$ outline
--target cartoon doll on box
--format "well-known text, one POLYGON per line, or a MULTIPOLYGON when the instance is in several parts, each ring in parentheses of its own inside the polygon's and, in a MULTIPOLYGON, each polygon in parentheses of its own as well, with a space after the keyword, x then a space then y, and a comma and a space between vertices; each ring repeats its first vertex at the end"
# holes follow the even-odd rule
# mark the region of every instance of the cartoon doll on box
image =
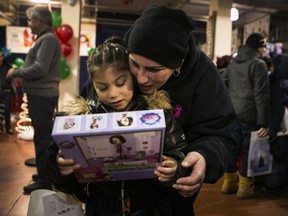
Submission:
POLYGON ((133 121, 133 118, 128 116, 126 115, 128 114, 122 114, 117 120, 118 127, 119 126, 128 126, 132 125, 133 121))
POLYGON ((127 158, 127 154, 126 156, 125 152, 129 153, 130 152, 132 148, 130 147, 125 146, 124 144, 126 141, 126 140, 123 136, 119 135, 114 135, 109 138, 109 142, 114 145, 115 145, 116 151, 117 155, 118 153, 118 158, 121 159, 125 159, 127 158))
POLYGON ((66 118, 63 126, 64 130, 67 130, 73 128, 73 127, 75 124, 75 119, 73 118, 66 118))
POLYGON ((90 126, 90 129, 95 129, 99 128, 99 126, 97 122, 98 121, 99 121, 103 118, 100 116, 94 116, 90 119, 92 119, 90 126))

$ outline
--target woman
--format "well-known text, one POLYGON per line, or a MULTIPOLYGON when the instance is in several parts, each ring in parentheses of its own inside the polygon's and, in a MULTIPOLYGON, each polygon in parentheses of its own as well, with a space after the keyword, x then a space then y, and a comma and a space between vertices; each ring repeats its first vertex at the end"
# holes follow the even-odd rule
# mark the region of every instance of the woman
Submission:
MULTIPOLYGON (((175 111, 174 115, 183 128, 188 146, 188 153, 182 163, 182 167, 190 169, 190 173, 187 177, 179 178, 173 187, 179 191, 170 195, 173 211, 173 215, 189 216, 194 215, 193 204, 201 187, 202 183, 214 183, 224 175, 226 164, 226 160, 228 153, 236 143, 231 133, 233 127, 235 122, 235 112, 228 93, 214 64, 202 51, 197 48, 193 35, 194 21, 181 10, 175 10, 164 6, 150 5, 142 14, 140 18, 136 20, 134 24, 125 35, 125 40, 128 46, 130 69, 137 81, 140 89, 144 94, 149 94, 157 90, 166 90, 174 104, 175 111)), ((93 97, 94 92, 91 83, 87 82, 81 93, 82 97, 93 97)))
MULTIPOLYGON (((66 106, 68 115, 78 115, 90 113, 101 113, 158 109, 163 109, 165 114, 165 138, 163 150, 163 158, 160 166, 157 167, 154 172, 156 178, 131 180, 101 182, 91 182, 87 184, 77 182, 74 175, 74 171, 80 168, 80 164, 75 163, 69 156, 64 157, 58 149, 55 143, 52 143, 49 148, 49 157, 47 161, 47 173, 53 185, 57 190, 74 195, 80 200, 85 203, 86 216, 113 216, 117 215, 158 216, 172 216, 172 211, 170 206, 169 191, 174 191, 172 185, 180 176, 184 176, 185 170, 181 168, 180 164, 184 156, 184 152, 186 145, 185 138, 181 128, 172 115, 173 108, 165 91, 156 91, 152 94, 143 96, 135 87, 135 83, 129 68, 128 53, 126 49, 124 41, 117 37, 110 37, 103 44, 98 46, 92 54, 88 57, 87 65, 95 97, 85 100, 81 97, 76 97, 71 103, 66 106)), ((109 139, 110 143, 114 144, 118 155, 117 160, 127 160, 126 151, 132 150, 125 144, 126 140, 121 134, 116 134, 109 139)), ((121 117, 129 118, 131 117, 119 113, 121 117)), ((127 126, 128 121, 121 126, 127 126)))
POLYGON ((235 121, 235 113, 230 98, 213 62, 200 50, 196 46, 192 31, 194 28, 193 20, 180 10, 174 10, 164 6, 150 5, 142 14, 140 18, 136 20, 134 24, 125 35, 125 40, 128 46, 130 68, 138 83, 140 90, 144 93, 149 94, 156 90, 166 90, 174 104, 176 110, 174 114, 184 131, 189 148, 189 152, 186 156, 182 163, 183 168, 191 168, 191 174, 186 177, 179 178, 173 186, 180 193, 170 195, 173 208, 173 215, 193 215, 193 203, 198 193, 203 182, 208 183, 214 183, 224 174, 227 154, 230 148, 234 145, 235 141, 232 137, 231 130, 235 121))

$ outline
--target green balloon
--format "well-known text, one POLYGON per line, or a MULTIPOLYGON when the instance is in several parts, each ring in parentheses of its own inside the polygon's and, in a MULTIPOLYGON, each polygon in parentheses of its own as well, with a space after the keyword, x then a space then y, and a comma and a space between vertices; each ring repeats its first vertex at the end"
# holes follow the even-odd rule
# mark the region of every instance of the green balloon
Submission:
POLYGON ((53 11, 51 12, 52 20, 52 26, 57 29, 58 28, 61 26, 62 22, 62 18, 59 12, 55 11, 53 11))
POLYGON ((66 65, 64 66, 62 66, 61 69, 61 80, 65 80, 70 74, 70 68, 66 65))
POLYGON ((15 59, 14 63, 18 68, 19 66, 19 68, 23 66, 24 62, 24 60, 18 57, 18 58, 15 59))
POLYGON ((88 56, 90 56, 93 52, 95 49, 96 48, 89 48, 88 52, 88 56))
POLYGON ((62 54, 61 59, 61 67, 66 65, 66 59, 62 54))

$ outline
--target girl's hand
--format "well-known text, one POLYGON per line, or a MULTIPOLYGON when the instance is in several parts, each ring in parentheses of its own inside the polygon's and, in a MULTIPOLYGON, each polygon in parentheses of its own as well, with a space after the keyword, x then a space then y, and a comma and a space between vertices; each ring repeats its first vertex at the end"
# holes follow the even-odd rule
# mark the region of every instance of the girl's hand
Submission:
POLYGON ((75 164, 73 159, 65 159, 61 153, 61 152, 59 149, 56 160, 59 170, 62 175, 69 175, 73 173, 76 170, 80 168, 80 166, 79 164, 75 164))
POLYGON ((176 173, 178 166, 178 164, 176 160, 170 157, 164 156, 162 156, 162 162, 161 166, 157 167, 157 168, 154 172, 155 175, 158 176, 158 180, 162 182, 166 182, 172 179, 176 173))

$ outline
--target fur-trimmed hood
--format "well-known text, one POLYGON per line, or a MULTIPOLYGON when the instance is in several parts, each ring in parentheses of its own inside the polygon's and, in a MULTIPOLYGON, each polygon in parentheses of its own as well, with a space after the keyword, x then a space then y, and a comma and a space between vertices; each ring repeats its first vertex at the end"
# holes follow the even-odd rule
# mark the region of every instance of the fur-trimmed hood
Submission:
MULTIPOLYGON (((149 95, 139 95, 139 97, 128 105, 127 110, 133 111, 134 110, 146 110, 161 109, 173 111, 173 105, 172 107, 171 102, 167 92, 163 90, 160 91, 156 91, 153 93, 149 95)), ((114 110, 100 102, 99 99, 97 101, 87 100, 80 96, 75 96, 73 100, 68 103, 65 107, 65 112, 69 115, 74 115, 89 114, 96 113, 111 112, 115 112, 114 110)))

